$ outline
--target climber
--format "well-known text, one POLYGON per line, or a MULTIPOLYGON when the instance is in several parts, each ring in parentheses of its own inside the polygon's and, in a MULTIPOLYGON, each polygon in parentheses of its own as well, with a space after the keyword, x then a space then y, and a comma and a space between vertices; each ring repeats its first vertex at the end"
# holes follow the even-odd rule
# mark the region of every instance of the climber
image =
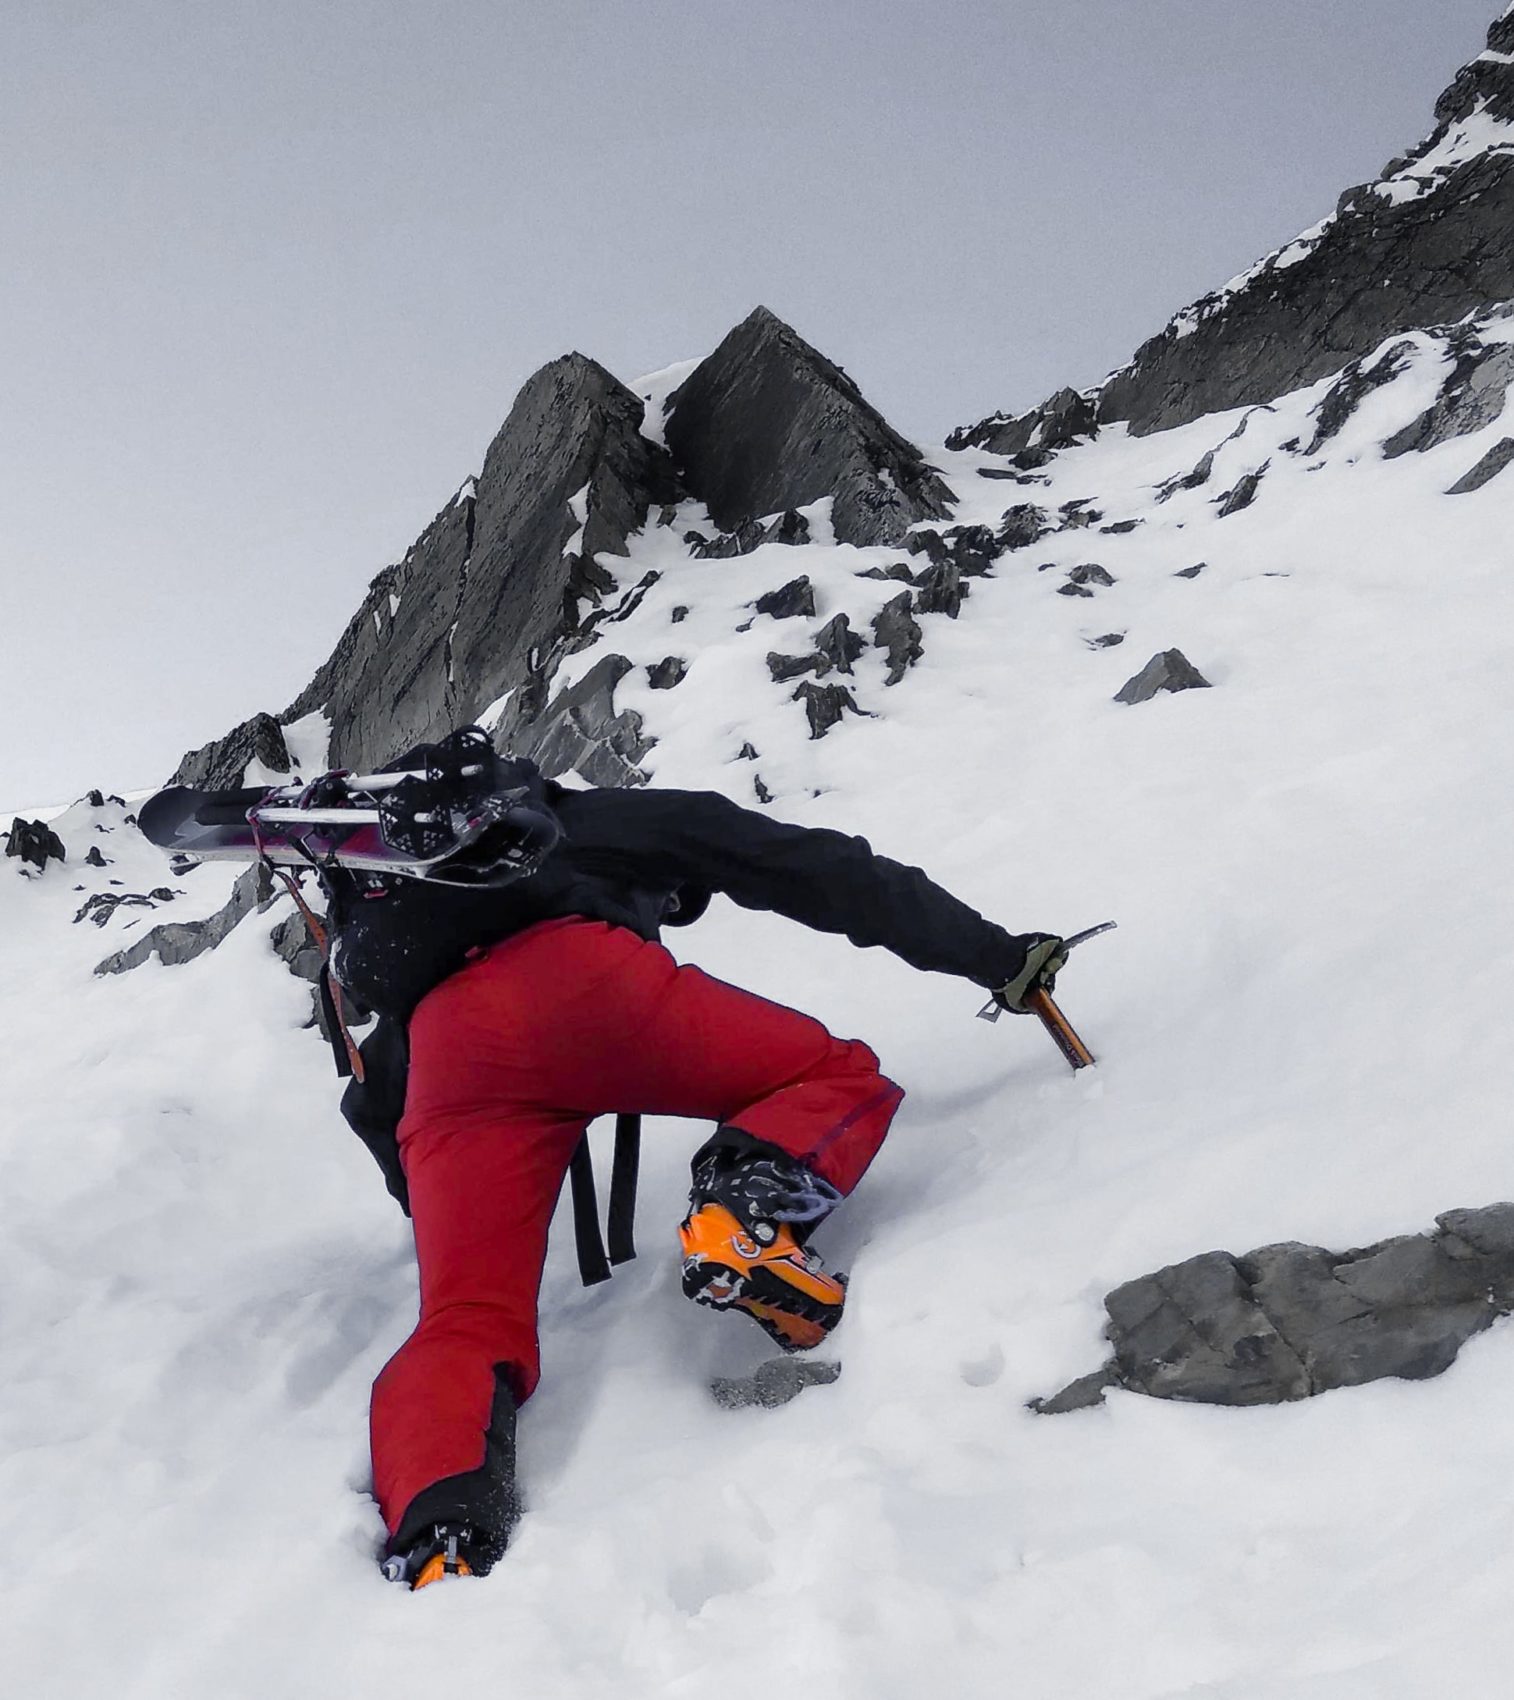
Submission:
POLYGON ((346 996, 383 1017, 362 1048, 367 1077, 349 1087, 343 1110, 375 1150, 413 1218, 420 1282, 420 1321, 376 1379, 370 1417, 375 1492, 389 1532, 385 1574, 418 1587, 446 1574, 484 1574, 503 1552, 519 1513, 514 1461, 515 1415, 538 1383, 537 1296, 554 1202, 588 1121, 606 1112, 642 1112, 714 1122, 716 1130, 694 1157, 689 1211, 681 1229, 685 1291, 699 1303, 749 1314, 787 1351, 815 1346, 840 1319, 846 1287, 809 1247, 810 1235, 867 1170, 904 1095, 863 1042, 834 1038, 818 1021, 678 963, 657 939, 659 926, 696 920, 714 892, 983 986, 1009 1011, 1053 981, 1066 956, 1056 935, 1006 933, 912 868, 875 854, 863 838, 782 822, 713 794, 648 788, 573 790, 542 779, 530 762, 502 760, 480 746, 562 836, 528 875, 503 886, 463 888, 381 873, 327 870, 332 969, 346 996))

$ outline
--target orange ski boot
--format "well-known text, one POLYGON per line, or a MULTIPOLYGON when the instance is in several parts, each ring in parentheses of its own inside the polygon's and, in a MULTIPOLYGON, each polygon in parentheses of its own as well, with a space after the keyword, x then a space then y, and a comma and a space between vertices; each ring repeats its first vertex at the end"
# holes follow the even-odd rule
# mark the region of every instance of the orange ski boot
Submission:
POLYGON ((803 1233, 830 1212, 841 1196, 836 1189, 782 1153, 756 1156, 718 1147, 697 1158, 689 1214, 679 1229, 683 1258, 682 1285, 687 1297, 706 1306, 744 1311, 785 1351, 807 1350, 820 1344, 841 1319, 846 1292, 846 1277, 829 1273, 818 1256, 803 1245, 796 1230, 803 1233))

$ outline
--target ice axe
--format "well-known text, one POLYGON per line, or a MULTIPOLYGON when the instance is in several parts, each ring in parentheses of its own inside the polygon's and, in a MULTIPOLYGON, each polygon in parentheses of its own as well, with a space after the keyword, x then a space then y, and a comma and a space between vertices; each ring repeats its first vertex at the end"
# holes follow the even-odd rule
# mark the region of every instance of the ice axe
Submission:
MULTIPOLYGON (((1025 997, 1026 1010, 1038 1017, 1074 1071, 1094 1064, 1095 1058, 1068 1021, 1045 988, 1037 988, 1025 997)), ((1118 923, 1110 921, 1088 928, 1062 941, 1064 952, 1092 938, 1115 928, 1118 923)), ((991 1000, 979 1013, 980 1019, 996 1022, 1004 1011, 1003 1006, 991 1000)))

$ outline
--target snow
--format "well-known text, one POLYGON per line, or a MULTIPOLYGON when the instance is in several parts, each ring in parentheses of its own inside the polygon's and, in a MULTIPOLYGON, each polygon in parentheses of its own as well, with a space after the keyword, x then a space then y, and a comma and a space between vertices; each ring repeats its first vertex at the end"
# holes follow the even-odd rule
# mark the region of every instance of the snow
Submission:
POLYGON ((672 364, 635 380, 628 386, 646 405, 641 434, 660 447, 666 447, 666 412, 673 394, 700 363, 700 359, 691 359, 672 364))
POLYGON ((1373 186, 1373 192, 1380 198, 1397 205, 1418 199, 1432 192, 1449 172, 1481 154, 1514 152, 1514 125, 1489 113, 1485 99, 1459 124, 1449 128, 1434 146, 1393 175, 1373 186))
MULTIPOLYGON (((646 716, 658 784, 715 786, 750 804, 755 769, 787 818, 863 832, 1013 927, 1074 929, 1114 915, 1121 928, 1077 953, 1058 998, 1101 1062, 1073 1077, 1033 1022, 978 1023, 978 990, 723 904, 672 944, 679 954, 869 1040, 909 1091, 894 1136, 820 1245, 853 1279, 839 1381, 774 1412, 721 1412, 704 1386, 765 1356, 756 1329, 695 1310, 679 1294, 673 1237, 697 1126, 648 1124, 637 1262, 586 1293, 560 1219, 542 1296, 546 1375, 520 1426, 528 1517, 494 1577, 408 1596, 379 1579, 364 1445, 367 1386, 414 1316, 408 1229, 340 1119, 327 1051, 303 1026, 310 1000, 266 943, 287 898, 192 965, 97 979, 92 965, 153 921, 212 912, 232 875, 209 865, 176 882, 115 807, 74 806, 55 821, 71 859, 36 879, 0 861, 0 1030, 6 1034, 0 1203, 0 1517, 11 1558, 0 1650, 12 1690, 82 1700, 487 1691, 626 1700, 705 1695, 744 1671, 845 1700, 917 1700, 922 1693, 1056 1700, 1414 1700, 1452 1685, 1501 1693, 1514 1646, 1508 1446, 1496 1413, 1514 1397, 1514 1327, 1496 1325, 1435 1382, 1376 1384, 1279 1408, 1231 1410, 1114 1396, 1103 1410, 1040 1419, 1024 1403, 1100 1363, 1103 1292, 1193 1252, 1294 1238, 1342 1248, 1428 1227, 1438 1211, 1507 1197, 1514 900, 1507 884, 1511 473, 1462 498, 1442 494, 1509 425, 1386 463, 1378 446, 1436 394, 1445 350, 1432 336, 1311 460, 1291 451, 1329 386, 1141 439, 1116 429, 1054 457, 1032 497, 1050 509, 1083 497, 1136 531, 1064 530, 1002 559, 953 619, 923 616, 925 659, 892 689, 871 649, 848 681, 863 710, 818 743, 765 666, 845 610, 859 633, 901 586, 856 575, 905 555, 820 541, 716 562, 689 558, 683 515, 603 561, 627 588, 653 567, 664 575, 606 641, 640 668, 678 652, 692 665, 671 692, 629 674, 618 700, 646 716), (1155 650, 1178 645, 1215 685, 1127 709, 1110 698, 1155 650), (109 880, 184 890, 158 917, 124 909, 100 931, 69 917, 109 880), (803 571, 817 587, 814 620, 754 616, 750 602, 803 571), (1156 504, 1156 487, 1222 443, 1210 483, 1156 504), (1097 560, 1117 581, 1088 600, 1055 593, 1069 567, 1097 560), (1255 504, 1221 521, 1212 498, 1266 461, 1255 504), (80 867, 97 841, 114 865, 80 867)), ((975 475, 996 456, 938 452, 965 523, 990 523, 1027 492, 975 475)))

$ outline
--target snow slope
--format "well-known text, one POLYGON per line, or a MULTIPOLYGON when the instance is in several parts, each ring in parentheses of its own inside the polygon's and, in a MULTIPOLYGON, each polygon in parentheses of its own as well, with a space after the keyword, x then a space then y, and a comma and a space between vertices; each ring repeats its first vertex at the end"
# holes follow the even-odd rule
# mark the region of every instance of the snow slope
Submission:
POLYGON ((1401 1700, 1459 1685, 1501 1693, 1514 1649, 1511 1448, 1501 1413, 1514 1393, 1514 1328, 1495 1326, 1433 1383, 1381 1383, 1276 1409, 1228 1410, 1114 1395, 1102 1410, 1042 1419, 1024 1405, 1100 1362, 1103 1292, 1192 1252, 1293 1238, 1342 1247, 1428 1226, 1437 1211, 1510 1197, 1510 895, 1510 473, 1463 497, 1442 494, 1509 425, 1385 463, 1378 445, 1434 398, 1446 353, 1433 335, 1313 459, 1290 451, 1327 385, 1241 415, 1065 451, 1028 487, 978 477, 984 453, 938 456, 969 521, 1087 498, 1126 534, 1064 528, 975 580, 959 619, 924 616, 924 660, 892 689, 871 649, 850 681, 863 710, 819 742, 765 665, 845 610, 859 632, 899 585, 855 576, 902 554, 821 544, 698 563, 679 540, 697 514, 635 539, 620 582, 663 575, 610 641, 639 665, 682 654, 689 675, 664 693, 633 672, 617 698, 646 714, 656 781, 753 796, 757 772, 787 818, 861 831, 1015 928, 1074 929, 1115 915, 1121 928, 1078 955, 1058 994, 1101 1062, 1075 1078, 1031 1021, 975 1022, 976 990, 724 905, 673 944, 683 955, 869 1039, 910 1093, 888 1147, 820 1245, 854 1273, 840 1380, 774 1412, 721 1412, 704 1383, 764 1357, 757 1330, 695 1310, 678 1294, 673 1237, 697 1126, 650 1126, 637 1262, 591 1293, 577 1287, 570 1234, 557 1233, 543 1297, 545 1382, 521 1420, 528 1519, 494 1577, 407 1596, 378 1577, 364 1437, 367 1385, 414 1316, 407 1229, 335 1108, 339 1087, 304 1020, 309 997, 266 946, 276 907, 195 963, 98 980, 90 967, 153 917, 123 908, 101 929, 69 919, 90 891, 179 885, 173 918, 211 911, 230 883, 224 868, 174 881, 113 805, 57 818, 71 861, 37 879, 0 866, 0 1025, 7 1047, 0 1111, 0 1526, 10 1562, 0 1640, 8 1692, 86 1699, 469 1693, 679 1698, 775 1679, 846 1700, 1013 1694, 1027 1700, 1401 1700), (1178 645, 1215 686, 1125 708, 1110 699, 1154 651, 1178 645), (817 586, 817 619, 774 621, 745 605, 803 570, 817 586), (1210 483, 1157 503, 1156 487, 1222 443, 1210 483), (1097 561, 1116 581, 1087 597, 1058 594, 1068 569, 1097 561), (1255 502, 1222 519, 1213 497, 1265 465, 1255 502), (115 864, 79 868, 94 841, 115 864))

